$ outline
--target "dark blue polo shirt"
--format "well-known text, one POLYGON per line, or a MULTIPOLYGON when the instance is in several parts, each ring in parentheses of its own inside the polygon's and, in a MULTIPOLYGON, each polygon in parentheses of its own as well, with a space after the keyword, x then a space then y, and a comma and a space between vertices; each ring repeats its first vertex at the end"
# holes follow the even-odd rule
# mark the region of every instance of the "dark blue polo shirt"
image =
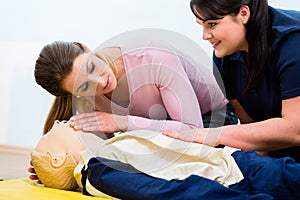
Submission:
POLYGON ((272 45, 270 61, 261 84, 257 89, 251 91, 245 95, 243 92, 247 83, 247 69, 244 58, 245 58, 245 52, 238 52, 220 59, 214 56, 213 58, 215 63, 221 74, 225 88, 226 96, 229 100, 233 99, 237 99, 251 118, 255 121, 260 121, 275 117, 281 117, 282 100, 298 96, 300 96, 300 12, 296 11, 277 9, 270 7, 269 9, 272 22, 272 30, 275 37, 274 41, 272 45))

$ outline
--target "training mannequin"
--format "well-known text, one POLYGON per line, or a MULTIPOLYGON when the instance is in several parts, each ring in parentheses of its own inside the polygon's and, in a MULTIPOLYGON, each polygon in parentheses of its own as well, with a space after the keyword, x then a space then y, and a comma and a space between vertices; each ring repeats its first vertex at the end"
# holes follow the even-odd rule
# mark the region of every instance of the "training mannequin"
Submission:
POLYGON ((269 194, 275 190, 282 191, 282 196, 291 195, 300 195, 296 191, 300 188, 296 175, 300 176, 300 165, 295 163, 290 159, 274 159, 259 156, 253 152, 246 152, 230 149, 212 148, 201 144, 189 143, 173 139, 156 132, 138 131, 123 133, 107 140, 92 134, 74 130, 67 121, 60 122, 56 121, 51 130, 40 139, 31 155, 33 166, 41 182, 46 186, 59 189, 72 190, 81 188, 84 194, 105 197, 104 193, 119 198, 138 198, 144 190, 130 192, 132 185, 149 191, 156 189, 151 195, 157 194, 159 198, 167 192, 165 188, 160 190, 161 184, 155 184, 159 181, 171 189, 178 188, 185 184, 194 189, 201 187, 203 192, 198 192, 197 197, 203 194, 204 190, 214 190, 214 188, 219 187, 215 192, 230 193, 237 193, 234 195, 249 195, 238 191, 239 187, 262 178, 266 179, 265 184, 270 185, 269 179, 273 179, 273 174, 286 174, 278 179, 284 184, 279 188, 268 186, 255 188, 255 194, 264 193, 269 194), (206 181, 211 187, 205 189, 195 182, 189 182, 190 178, 195 176, 200 182, 206 181), (111 178, 105 179, 107 175, 100 177, 107 172, 106 167, 109 171, 111 178), (101 187, 88 178, 96 178, 101 187), (152 184, 140 186, 146 180, 152 184), (115 189, 106 190, 111 183, 115 189), (127 185, 122 184, 122 180, 126 178, 127 185), (115 165, 103 165, 106 161, 115 165), (129 166, 130 170, 125 170, 124 165, 129 166), (115 178, 113 183, 106 182, 115 178), (250 161, 245 164, 245 159, 250 161), (117 191, 123 191, 120 195, 117 191))
POLYGON ((240 181, 243 177, 234 160, 230 155, 232 151, 212 148, 205 149, 206 145, 192 144, 192 146, 188 143, 166 137, 159 133, 148 131, 134 131, 121 134, 108 140, 104 140, 98 136, 80 131, 75 131, 66 121, 62 122, 56 121, 51 130, 41 138, 32 154, 32 160, 34 168, 41 182, 47 186, 66 190, 75 189, 76 187, 73 175, 73 171, 77 164, 80 164, 80 158, 86 161, 92 157, 99 156, 124 162, 132 165, 139 170, 147 173, 153 176, 168 179, 183 179, 190 175, 195 173, 217 181, 225 185, 230 185, 240 181), (197 159, 197 164, 192 163, 189 165, 192 169, 186 169, 179 175, 174 173, 180 169, 182 165, 187 166, 185 158, 190 158, 197 159), (60 173, 64 174, 71 181, 62 181, 65 183, 70 182, 70 186, 62 185, 53 176, 54 171, 61 180, 60 173), (158 159, 163 158, 167 161, 154 162, 145 164, 145 159, 149 162, 153 159, 158 159), (45 174, 51 173, 51 181, 45 174), (65 171, 68 173, 62 173, 57 171, 65 171), (205 174, 200 171, 207 171, 205 174), (47 166, 43 165, 47 162, 47 166))

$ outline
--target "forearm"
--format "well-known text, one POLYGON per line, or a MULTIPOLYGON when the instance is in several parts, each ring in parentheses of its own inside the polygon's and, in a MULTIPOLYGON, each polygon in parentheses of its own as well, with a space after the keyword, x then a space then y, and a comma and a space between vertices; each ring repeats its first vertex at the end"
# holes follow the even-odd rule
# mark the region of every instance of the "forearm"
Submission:
POLYGON ((242 149, 245 150, 264 150, 268 151, 273 150, 280 149, 288 147, 300 145, 300 139, 299 128, 293 125, 294 123, 286 119, 282 118, 274 118, 260 122, 238 125, 231 125, 223 127, 220 135, 218 138, 217 144, 224 144, 224 145, 242 149))
POLYGON ((130 116, 127 116, 128 122, 128 129, 126 130, 130 131, 140 129, 144 129, 156 131, 175 130, 187 130, 195 128, 199 128, 200 127, 195 127, 192 125, 186 124, 182 122, 171 120, 159 120, 144 118, 145 117, 132 116, 128 115, 130 116))

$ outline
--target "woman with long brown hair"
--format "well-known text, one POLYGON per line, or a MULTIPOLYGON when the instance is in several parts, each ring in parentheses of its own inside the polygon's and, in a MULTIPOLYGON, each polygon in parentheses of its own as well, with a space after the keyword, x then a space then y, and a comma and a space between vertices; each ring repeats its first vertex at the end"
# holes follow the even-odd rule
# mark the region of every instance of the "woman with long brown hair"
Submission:
POLYGON ((71 120, 71 124, 75 129, 91 132, 102 132, 110 134, 121 131, 127 131, 139 129, 145 129, 159 131, 165 130, 180 129, 184 130, 194 128, 223 125, 225 118, 225 107, 228 102, 225 98, 212 73, 204 73, 190 60, 172 49, 162 48, 155 45, 133 49, 126 49, 126 47, 105 47, 92 52, 84 44, 69 42, 53 42, 43 48, 36 62, 35 71, 35 78, 37 83, 56 97, 45 124, 44 133, 50 130, 55 120, 71 120), (213 124, 215 120, 206 120, 207 117, 212 119, 212 112, 219 113, 219 122, 213 124))

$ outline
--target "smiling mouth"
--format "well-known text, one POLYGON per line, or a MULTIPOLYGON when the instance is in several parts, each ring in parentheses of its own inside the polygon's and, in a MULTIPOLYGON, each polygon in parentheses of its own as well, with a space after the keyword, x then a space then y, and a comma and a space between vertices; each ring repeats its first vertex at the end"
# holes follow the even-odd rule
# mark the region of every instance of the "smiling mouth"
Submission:
POLYGON ((221 43, 221 41, 217 41, 219 42, 212 43, 214 49, 215 48, 221 43))
POLYGON ((110 79, 108 78, 106 82, 106 84, 104 88, 102 89, 104 90, 109 87, 110 83, 110 79))

